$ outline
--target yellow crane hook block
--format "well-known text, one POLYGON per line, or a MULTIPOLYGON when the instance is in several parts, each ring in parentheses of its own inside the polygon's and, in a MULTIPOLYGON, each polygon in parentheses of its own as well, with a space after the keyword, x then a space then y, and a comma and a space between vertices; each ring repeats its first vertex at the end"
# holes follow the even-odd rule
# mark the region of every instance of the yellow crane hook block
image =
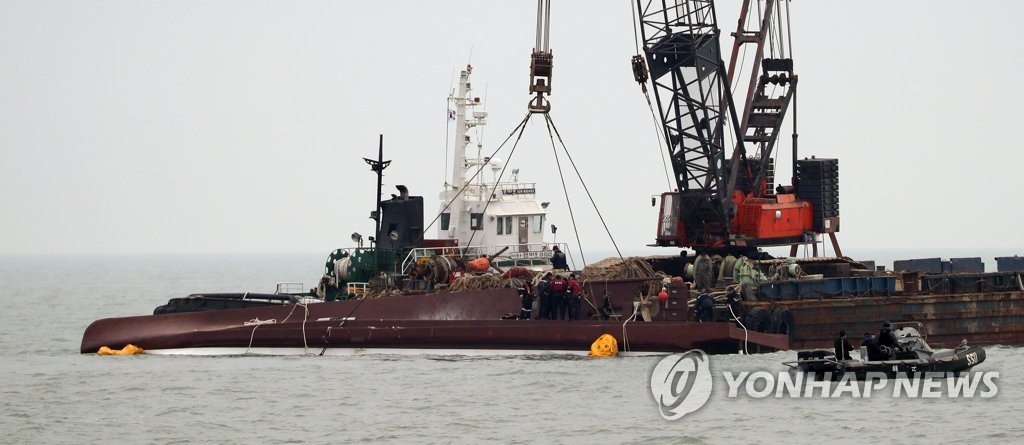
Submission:
POLYGON ((592 343, 589 356, 596 357, 614 357, 618 355, 618 346, 617 341, 611 334, 603 334, 592 343))
POLYGON ((102 355, 132 355, 145 353, 143 349, 132 344, 128 344, 123 348, 119 350, 114 350, 106 346, 102 346, 97 352, 97 354, 102 355))

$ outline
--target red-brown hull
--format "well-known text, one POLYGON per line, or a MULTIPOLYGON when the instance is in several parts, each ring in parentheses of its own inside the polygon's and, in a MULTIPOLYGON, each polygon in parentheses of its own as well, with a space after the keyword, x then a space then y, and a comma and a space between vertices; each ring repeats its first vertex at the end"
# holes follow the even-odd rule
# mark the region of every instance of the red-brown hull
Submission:
MULTIPOLYGON (((623 328, 622 323, 601 321, 503 320, 352 320, 341 323, 337 321, 297 322, 188 330, 156 326, 148 320, 108 319, 96 322, 87 333, 81 353, 95 352, 98 344, 103 343, 116 349, 130 343, 148 350, 211 348, 307 348, 318 350, 325 348, 377 348, 588 351, 593 341, 603 334, 614 335, 622 349, 637 352, 680 352, 699 347, 709 353, 734 353, 744 349, 744 331, 729 323, 661 322, 631 322, 623 328), (135 324, 147 326, 130 333, 124 331, 135 324)), ((748 339, 749 352, 786 349, 788 344, 786 336, 751 332, 748 339)), ((151 317, 182 317, 190 314, 172 314, 151 317)))
MULTIPOLYGON (((672 352, 700 348, 711 353, 733 353, 743 349, 744 331, 730 323, 699 323, 682 320, 631 321, 623 328, 623 321, 604 321, 592 319, 593 307, 584 308, 582 321, 532 320, 499 320, 503 313, 518 313, 521 301, 513 288, 477 291, 400 296, 366 300, 317 303, 306 306, 291 305, 102 319, 93 323, 86 329, 81 346, 81 353, 93 353, 102 346, 120 348, 129 343, 150 350, 197 348, 385 348, 555 350, 584 351, 602 334, 611 334, 618 340, 622 349, 640 352, 672 352)), ((786 336, 751 332, 746 334, 749 351, 787 349, 789 340, 786 336)), ((641 280, 621 280, 608 283, 611 290, 635 289, 641 280)), ((628 309, 622 319, 631 316, 632 305, 624 302, 631 294, 617 293, 613 306, 628 309)))

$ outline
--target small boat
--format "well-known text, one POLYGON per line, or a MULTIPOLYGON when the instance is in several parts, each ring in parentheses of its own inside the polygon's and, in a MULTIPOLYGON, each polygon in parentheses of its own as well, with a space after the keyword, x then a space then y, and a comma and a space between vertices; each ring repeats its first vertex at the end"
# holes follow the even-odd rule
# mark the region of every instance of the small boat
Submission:
POLYGON ((893 331, 896 338, 896 346, 892 348, 879 347, 880 357, 868 352, 869 346, 860 346, 860 357, 850 360, 839 360, 833 350, 820 350, 798 351, 796 362, 786 362, 782 363, 793 369, 810 374, 815 378, 826 380, 837 380, 848 374, 854 374, 857 379, 863 379, 870 375, 884 375, 888 377, 923 375, 925 373, 959 373, 967 371, 986 360, 986 353, 984 347, 968 345, 966 338, 954 349, 934 350, 926 343, 923 324, 916 322, 892 323, 893 331))

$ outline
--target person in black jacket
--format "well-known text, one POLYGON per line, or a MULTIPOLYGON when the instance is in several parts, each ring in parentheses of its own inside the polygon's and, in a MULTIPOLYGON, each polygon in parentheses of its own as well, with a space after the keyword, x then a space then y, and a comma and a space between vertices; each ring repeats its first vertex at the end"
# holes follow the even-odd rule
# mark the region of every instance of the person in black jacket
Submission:
POLYGON ((521 298, 521 308, 520 319, 525 320, 529 320, 531 317, 534 299, 533 290, 530 282, 526 281, 518 290, 521 298))
POLYGON ((549 287, 552 275, 549 271, 543 277, 536 287, 536 291, 540 301, 540 305, 539 312, 536 319, 550 319, 549 315, 552 305, 550 289, 549 287))
POLYGON ((566 297, 566 292, 568 289, 568 281, 561 274, 556 274, 550 282, 551 306, 549 319, 565 320, 567 315, 568 309, 566 297))
POLYGON ((552 269, 564 270, 568 270, 566 256, 560 249, 557 245, 552 248, 553 254, 550 260, 552 265, 552 269))
POLYGON ((864 335, 864 341, 861 346, 865 347, 867 352, 867 361, 875 361, 882 360, 882 354, 880 350, 875 336, 867 332, 864 335))
POLYGON ((878 337, 878 345, 886 359, 894 358, 898 349, 898 340, 894 332, 894 327, 891 322, 885 321, 883 324, 878 337))
POLYGON ((565 297, 569 320, 580 320, 581 298, 581 287, 574 273, 569 275, 567 294, 565 297))
POLYGON ((847 338, 845 330, 839 330, 838 336, 834 342, 835 353, 837 360, 852 360, 850 353, 853 347, 847 338))

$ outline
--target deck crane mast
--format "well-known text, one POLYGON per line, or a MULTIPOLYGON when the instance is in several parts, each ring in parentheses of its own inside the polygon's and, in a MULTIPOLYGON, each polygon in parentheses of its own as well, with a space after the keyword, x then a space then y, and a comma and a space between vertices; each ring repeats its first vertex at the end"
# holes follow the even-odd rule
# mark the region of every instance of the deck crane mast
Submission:
POLYGON ((838 164, 834 158, 797 161, 795 119, 793 137, 793 184, 773 189, 775 147, 787 111, 795 103, 797 81, 790 52, 784 49, 782 20, 778 0, 744 0, 728 69, 722 60, 714 0, 637 0, 639 31, 645 55, 633 57, 633 72, 647 94, 648 71, 678 190, 662 193, 656 245, 689 247, 701 251, 753 254, 759 246, 791 245, 793 255, 798 244, 814 242, 818 233, 830 233, 836 253, 841 256, 834 234, 838 229, 838 164), (755 44, 750 76, 742 110, 734 102, 730 89, 743 45, 755 44), (774 35, 780 44, 765 58, 765 42, 774 35), (746 29, 748 12, 758 14, 757 29, 746 29))

